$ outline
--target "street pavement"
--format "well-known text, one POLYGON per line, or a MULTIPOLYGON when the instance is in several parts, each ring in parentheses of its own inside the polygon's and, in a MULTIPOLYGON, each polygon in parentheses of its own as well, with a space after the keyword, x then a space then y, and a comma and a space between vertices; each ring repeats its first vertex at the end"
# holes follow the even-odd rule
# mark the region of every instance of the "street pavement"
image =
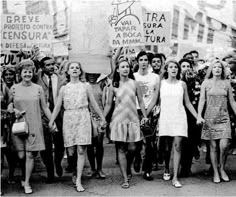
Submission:
MULTIPOLYGON (((133 172, 133 176, 130 182, 130 188, 126 189, 121 188, 122 179, 119 167, 115 162, 116 160, 114 144, 107 144, 104 142, 105 150, 103 169, 107 176, 107 178, 103 180, 99 179, 86 177, 86 173, 90 170, 87 158, 84 170, 82 182, 86 190, 80 193, 76 192, 71 180, 71 174, 64 171, 63 177, 59 178, 57 176, 55 184, 45 184, 46 175, 46 171, 41 159, 39 156, 36 158, 35 169, 31 179, 31 183, 34 193, 26 196, 236 196, 236 155, 229 155, 227 162, 226 168, 231 180, 230 182, 223 182, 216 184, 212 182, 212 176, 208 175, 205 173, 210 166, 205 164, 205 153, 201 151, 201 156, 199 160, 193 160, 192 173, 194 174, 188 178, 180 178, 180 181, 184 187, 178 189, 173 187, 170 181, 165 181, 162 179, 163 171, 163 166, 159 166, 159 170, 153 172, 154 181, 147 181, 142 178, 142 174, 133 172)), ((1 181, 1 188, 5 196, 25 196, 23 189, 20 184, 20 171, 18 167, 15 173, 17 183, 10 186, 7 182, 7 177, 8 169, 6 168, 2 170, 1 181)), ((65 157, 63 160, 63 164, 64 170, 67 165, 67 161, 65 157)))

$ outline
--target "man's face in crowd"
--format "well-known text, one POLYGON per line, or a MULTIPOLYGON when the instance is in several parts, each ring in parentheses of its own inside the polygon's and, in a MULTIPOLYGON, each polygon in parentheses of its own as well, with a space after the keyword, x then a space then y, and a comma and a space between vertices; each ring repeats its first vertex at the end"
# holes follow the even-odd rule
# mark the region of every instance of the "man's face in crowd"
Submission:
POLYGON ((53 59, 49 59, 49 60, 44 61, 44 72, 48 75, 52 75, 54 73, 54 69, 55 61, 53 59))

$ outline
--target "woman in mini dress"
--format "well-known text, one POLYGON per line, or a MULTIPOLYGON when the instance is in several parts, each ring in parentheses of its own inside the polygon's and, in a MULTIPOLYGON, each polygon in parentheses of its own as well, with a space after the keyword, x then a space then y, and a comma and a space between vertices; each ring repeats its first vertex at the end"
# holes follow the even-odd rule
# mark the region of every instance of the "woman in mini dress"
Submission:
POLYGON ((204 81, 201 86, 201 90, 200 99, 198 107, 198 123, 202 117, 203 110, 205 105, 205 111, 204 118, 206 122, 203 126, 201 135, 201 139, 206 140, 210 142, 210 154, 211 162, 213 170, 213 182, 218 183, 222 180, 226 182, 230 180, 228 176, 225 171, 225 163, 226 161, 229 142, 229 139, 231 139, 231 130, 230 119, 228 109, 228 104, 236 115, 236 103, 234 100, 232 92, 232 88, 229 81, 226 80, 224 63, 216 59, 208 69, 206 77, 204 81), (219 166, 218 163, 218 155, 219 157, 219 166))

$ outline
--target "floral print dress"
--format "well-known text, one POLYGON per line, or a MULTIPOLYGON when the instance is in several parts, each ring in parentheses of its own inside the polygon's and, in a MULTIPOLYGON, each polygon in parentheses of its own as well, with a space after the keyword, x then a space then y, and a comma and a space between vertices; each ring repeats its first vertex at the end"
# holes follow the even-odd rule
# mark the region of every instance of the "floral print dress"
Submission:
POLYGON ((90 114, 88 108, 88 99, 87 88, 88 84, 80 82, 75 84, 69 83, 65 86, 64 90, 63 99, 64 108, 65 108, 63 119, 63 129, 64 145, 65 147, 69 147, 77 145, 86 145, 91 144, 91 121, 90 114))

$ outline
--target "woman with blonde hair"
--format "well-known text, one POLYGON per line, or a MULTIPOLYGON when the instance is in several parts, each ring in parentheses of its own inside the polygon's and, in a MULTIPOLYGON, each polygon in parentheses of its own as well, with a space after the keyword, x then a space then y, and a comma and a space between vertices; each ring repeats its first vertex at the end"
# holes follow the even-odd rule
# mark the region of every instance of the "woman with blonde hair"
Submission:
POLYGON ((28 135, 21 136, 17 136, 13 135, 13 144, 18 153, 18 157, 22 160, 26 157, 25 168, 25 176, 22 181, 22 185, 24 188, 26 194, 29 194, 33 192, 29 182, 31 177, 34 165, 34 159, 37 154, 37 151, 41 151, 45 149, 45 145, 43 131, 41 113, 41 109, 50 120, 51 116, 51 113, 46 103, 44 93, 42 87, 32 82, 32 79, 34 75, 35 68, 34 64, 32 60, 26 59, 28 60, 23 60, 19 63, 18 68, 20 75, 21 82, 12 86, 10 90, 10 103, 8 107, 12 112, 14 108, 15 113, 18 118, 22 116, 22 111, 26 111, 24 116, 28 125, 29 131, 28 135))
POLYGON ((86 82, 84 82, 84 73, 79 62, 69 62, 66 71, 69 76, 69 82, 64 86, 60 90, 56 105, 53 111, 52 117, 49 123, 49 127, 53 129, 53 123, 58 114, 63 104, 64 109, 65 109, 63 117, 63 131, 64 145, 67 149, 69 156, 73 156, 75 151, 77 151, 77 170, 76 189, 78 192, 82 192, 85 190, 81 183, 81 178, 86 156, 86 149, 87 145, 91 144, 92 135, 91 126, 91 119, 88 107, 90 103, 94 110, 99 116, 101 120, 100 125, 102 127, 106 125, 106 122, 101 110, 95 100, 92 90, 91 86, 86 82))
POLYGON ((200 99, 198 107, 198 123, 202 117, 202 113, 205 105, 205 113, 204 115, 205 123, 202 128, 201 139, 206 140, 210 142, 210 154, 211 162, 213 169, 213 182, 218 183, 222 180, 227 182, 230 180, 228 176, 225 171, 225 162, 227 157, 228 145, 231 138, 231 131, 230 120, 228 110, 228 103, 233 110, 236 115, 236 104, 233 98, 232 89, 230 82, 226 80, 225 71, 225 67, 223 62, 219 60, 214 60, 208 69, 205 79, 201 86, 201 92, 200 99), (217 155, 219 149, 219 172, 218 169, 218 162, 217 155))

